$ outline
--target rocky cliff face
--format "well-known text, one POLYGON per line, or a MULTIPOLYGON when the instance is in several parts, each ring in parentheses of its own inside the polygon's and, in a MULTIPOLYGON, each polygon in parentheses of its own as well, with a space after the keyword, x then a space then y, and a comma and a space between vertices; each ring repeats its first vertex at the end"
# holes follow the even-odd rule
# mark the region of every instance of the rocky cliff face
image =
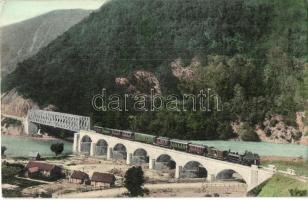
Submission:
POLYGON ((191 61, 190 65, 186 66, 184 66, 181 60, 182 59, 177 59, 171 63, 171 68, 173 75, 179 79, 180 80, 188 81, 192 81, 196 76, 196 70, 201 64, 200 60, 196 57, 194 57, 191 61))
POLYGON ((91 11, 75 9, 77 10, 63 10, 55 11, 30 19, 22 22, 7 26, 1 28, 1 47, 2 45, 1 53, 2 57, 1 68, 2 77, 11 72, 16 68, 18 62, 20 62, 29 57, 35 54, 42 48, 46 46, 53 40, 66 31, 71 27, 89 15, 91 11))
POLYGON ((155 94, 161 94, 161 90, 160 83, 157 78, 154 74, 148 71, 142 70, 137 70, 129 77, 117 77, 115 80, 116 85, 126 89, 127 91, 128 92, 136 94, 150 94, 151 90, 152 89, 153 89, 155 94))
POLYGON ((36 102, 35 102, 30 99, 26 99, 20 95, 19 94, 16 90, 17 89, 14 89, 6 93, 4 93, 1 97, 1 113, 8 115, 11 115, 21 117, 26 117, 27 113, 29 109, 38 109, 39 107, 36 102))
POLYGON ((6 115, 10 115, 20 117, 26 117, 29 109, 41 109, 49 111, 55 111, 58 109, 53 105, 48 105, 44 107, 40 107, 37 103, 30 99, 24 97, 18 93, 16 89, 12 89, 12 90, 1 95, 1 113, 6 115))
POLYGON ((296 120, 297 126, 290 126, 285 123, 283 118, 281 115, 277 115, 273 116, 269 119, 266 119, 263 124, 265 128, 257 127, 256 131, 262 141, 277 143, 294 143, 308 145, 308 138, 305 134, 306 132, 304 131, 308 128, 304 123, 305 117, 304 112, 297 112, 296 115, 296 120))

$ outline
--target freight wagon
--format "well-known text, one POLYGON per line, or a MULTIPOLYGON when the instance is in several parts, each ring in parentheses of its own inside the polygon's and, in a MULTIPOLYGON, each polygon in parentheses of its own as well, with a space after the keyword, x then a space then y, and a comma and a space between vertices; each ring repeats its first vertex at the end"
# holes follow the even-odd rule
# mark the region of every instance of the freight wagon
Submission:
POLYGON ((208 157, 221 160, 225 160, 226 157, 228 153, 227 151, 222 151, 217 149, 213 147, 209 147, 207 148, 208 152, 208 157))

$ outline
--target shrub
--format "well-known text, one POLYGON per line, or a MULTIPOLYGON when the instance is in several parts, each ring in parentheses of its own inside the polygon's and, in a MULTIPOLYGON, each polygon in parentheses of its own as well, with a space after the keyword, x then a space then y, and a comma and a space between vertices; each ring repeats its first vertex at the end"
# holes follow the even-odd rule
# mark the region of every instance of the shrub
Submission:
POLYGON ((244 123, 240 128, 239 132, 240 138, 244 141, 260 141, 259 137, 258 136, 253 127, 251 127, 248 123, 244 123))
POLYGON ((307 190, 300 190, 296 188, 294 189, 289 189, 289 192, 291 196, 307 196, 307 190))
POLYGON ((2 164, 1 171, 2 169, 2 179, 9 179, 17 175, 20 175, 23 171, 24 166, 19 164, 14 164, 4 163, 6 164, 2 164))

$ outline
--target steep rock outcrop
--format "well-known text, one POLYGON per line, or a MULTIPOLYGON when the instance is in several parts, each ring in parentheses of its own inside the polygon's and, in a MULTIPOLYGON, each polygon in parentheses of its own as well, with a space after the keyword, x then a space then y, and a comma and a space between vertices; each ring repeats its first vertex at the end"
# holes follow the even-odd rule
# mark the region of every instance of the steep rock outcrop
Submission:
POLYGON ((263 123, 264 127, 263 130, 261 127, 257 127, 257 132, 259 136, 262 141, 277 143, 299 143, 301 139, 302 135, 302 132, 296 127, 288 125, 283 121, 283 116, 279 115, 275 115, 270 118, 266 119, 263 123))
POLYGON ((30 99, 26 99, 19 94, 15 89, 12 90, 2 95, 1 100, 1 113, 3 114, 15 116, 20 117, 26 117, 27 113, 29 109, 39 109, 39 108, 38 104, 30 99))
POLYGON ((196 75, 196 70, 201 64, 198 58, 196 57, 194 57, 191 61, 190 65, 189 65, 185 67, 183 64, 181 59, 179 58, 172 62, 170 66, 171 66, 171 69, 174 76, 181 80, 190 81, 194 79, 196 75))
POLYGON ((137 70, 129 77, 117 77, 115 80, 116 85, 126 89, 128 92, 138 94, 142 93, 143 94, 150 94, 151 90, 152 89, 153 89, 155 94, 161 94, 161 89, 160 84, 157 78, 153 73, 143 70, 137 70))

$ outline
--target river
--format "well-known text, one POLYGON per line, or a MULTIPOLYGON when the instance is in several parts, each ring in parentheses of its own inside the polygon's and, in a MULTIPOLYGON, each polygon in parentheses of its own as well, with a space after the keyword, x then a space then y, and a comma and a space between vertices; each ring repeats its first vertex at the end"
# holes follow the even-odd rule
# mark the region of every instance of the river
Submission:
POLYGON ((308 146, 295 144, 278 144, 263 142, 255 142, 233 141, 227 141, 215 140, 213 141, 194 141, 194 143, 204 144, 208 146, 213 146, 219 149, 225 150, 229 150, 237 152, 242 153, 246 150, 257 153, 261 156, 276 156, 293 157, 297 157, 302 156, 306 161, 308 157, 308 146))
POLYGON ((52 140, 41 140, 28 137, 19 137, 7 135, 1 135, 1 145, 7 147, 7 150, 5 151, 5 155, 15 157, 28 157, 30 152, 38 152, 43 156, 50 156, 55 154, 50 150, 51 143, 52 144, 58 142, 63 142, 64 144, 64 149, 63 154, 72 152, 72 143, 66 142, 67 141, 56 140, 50 139, 52 140))
MULTIPOLYGON (((251 151, 257 153, 262 156, 277 156, 296 157, 303 156, 307 161, 308 155, 308 146, 293 144, 275 144, 263 142, 254 142, 232 141, 223 141, 217 140, 215 141, 193 141, 196 143, 201 143, 209 146, 213 146, 220 149, 227 150, 231 149, 232 151, 243 152, 246 150, 251 151)), ((11 156, 28 156, 29 152, 38 152, 44 156, 49 156, 54 154, 50 150, 50 145, 58 140, 39 140, 31 138, 10 136, 6 135, 2 135, 1 138, 2 139, 1 144, 7 147, 8 149, 4 154, 11 156)), ((64 153, 72 153, 72 143, 62 141, 64 144, 64 153)))

